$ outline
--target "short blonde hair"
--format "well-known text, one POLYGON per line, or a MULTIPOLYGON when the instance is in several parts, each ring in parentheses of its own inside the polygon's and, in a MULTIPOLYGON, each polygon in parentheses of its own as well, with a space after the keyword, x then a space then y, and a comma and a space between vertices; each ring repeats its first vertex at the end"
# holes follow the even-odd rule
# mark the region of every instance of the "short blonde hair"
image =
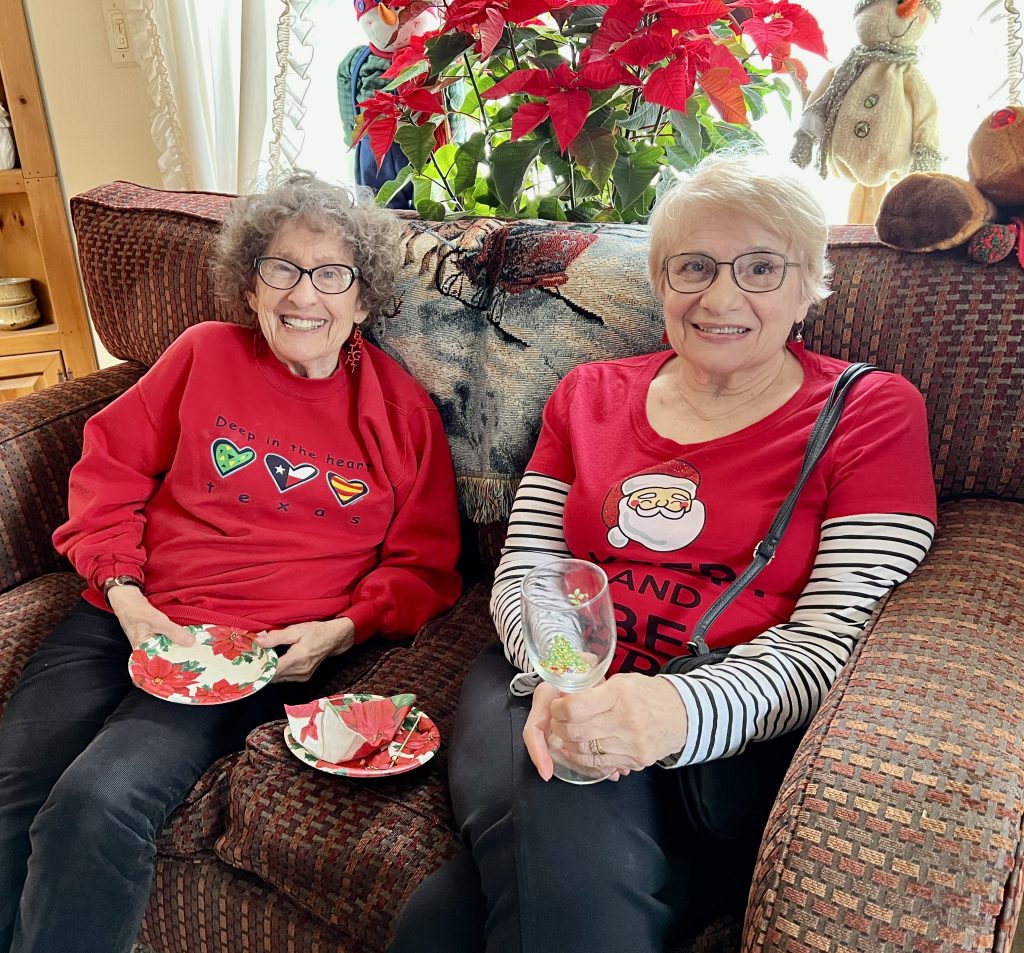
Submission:
POLYGON ((801 267, 797 272, 803 297, 812 304, 821 303, 830 293, 828 283, 833 268, 827 257, 828 227, 826 216, 811 188, 808 177, 794 165, 778 163, 762 153, 724 151, 707 156, 689 176, 680 176, 658 200, 650 218, 649 277, 658 300, 663 300, 664 280, 663 262, 668 255, 685 249, 678 243, 685 240, 688 219, 699 213, 745 218, 774 233, 790 248, 795 250, 801 267))
POLYGON ((218 292, 229 301, 246 305, 246 292, 253 292, 256 275, 253 264, 255 258, 261 256, 282 227, 288 223, 298 222, 341 241, 347 246, 360 273, 358 288, 360 304, 372 321, 393 302, 395 278, 401 263, 401 223, 393 212, 375 205, 372 198, 365 202, 347 189, 327 183, 306 172, 295 172, 263 191, 241 196, 233 201, 224 221, 214 249, 213 266, 218 292))

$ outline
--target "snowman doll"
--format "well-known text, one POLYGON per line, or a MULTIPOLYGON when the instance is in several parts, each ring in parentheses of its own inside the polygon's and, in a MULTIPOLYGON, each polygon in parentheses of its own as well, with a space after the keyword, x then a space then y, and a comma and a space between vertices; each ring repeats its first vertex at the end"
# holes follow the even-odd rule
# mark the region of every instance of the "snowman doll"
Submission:
MULTIPOLYGON (((356 17, 368 40, 367 45, 355 48, 342 60, 337 73, 338 101, 347 144, 351 146, 359 103, 390 83, 382 75, 390 66, 394 54, 408 46, 413 37, 439 29, 439 21, 435 7, 420 1, 390 5, 372 0, 354 0, 356 17)), ((379 167, 370 147, 369 139, 364 137, 356 146, 355 167, 357 183, 378 190, 385 182, 392 180, 408 161, 398 144, 393 144, 379 167)), ((412 186, 410 185, 394 195, 388 206, 395 208, 412 208, 412 186)))
POLYGON ((822 177, 830 174, 853 181, 848 221, 852 223, 874 223, 881 201, 890 187, 911 171, 935 171, 941 163, 936 100, 916 65, 920 40, 941 11, 940 0, 857 0, 854 8, 855 24, 859 42, 838 68, 829 73, 809 99, 790 159, 804 168, 810 163, 815 145, 818 151, 816 166, 822 177))

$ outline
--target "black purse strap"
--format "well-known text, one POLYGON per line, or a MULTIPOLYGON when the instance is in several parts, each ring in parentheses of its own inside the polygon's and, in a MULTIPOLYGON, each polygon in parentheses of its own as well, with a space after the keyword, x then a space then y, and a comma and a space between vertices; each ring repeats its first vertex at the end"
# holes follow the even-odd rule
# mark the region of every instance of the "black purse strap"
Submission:
POLYGON ((846 368, 838 378, 810 433, 801 469, 795 485, 782 504, 765 536, 755 547, 753 560, 707 610, 698 622, 687 645, 691 655, 702 656, 710 653, 705 637, 708 630, 721 614, 771 561, 793 514, 801 491, 825 451, 842 414, 849 389, 858 378, 879 369, 867 363, 855 363, 846 368))

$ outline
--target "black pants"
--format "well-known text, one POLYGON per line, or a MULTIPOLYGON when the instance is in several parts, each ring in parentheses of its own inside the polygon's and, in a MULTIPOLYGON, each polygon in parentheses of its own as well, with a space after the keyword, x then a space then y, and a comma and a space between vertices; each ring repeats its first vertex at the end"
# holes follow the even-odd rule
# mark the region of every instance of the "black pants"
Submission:
POLYGON ((258 724, 282 715, 282 701, 317 693, 317 685, 271 685, 249 697, 226 705, 194 706, 170 703, 137 690, 128 677, 129 644, 115 616, 81 601, 28 662, 0 722, 0 953, 124 953, 131 947, 143 915, 152 880, 156 834, 213 760, 242 746, 247 732, 258 724))
POLYGON ((400 915, 390 953, 551 953, 624 953, 659 953, 670 935, 695 933, 722 913, 743 911, 763 827, 799 738, 799 733, 751 747, 737 757, 676 770, 648 769, 619 780, 581 787, 554 780, 542 782, 528 756, 521 736, 531 702, 507 691, 514 671, 495 644, 481 655, 467 676, 450 750, 450 778, 453 809, 466 849, 422 883, 400 915))

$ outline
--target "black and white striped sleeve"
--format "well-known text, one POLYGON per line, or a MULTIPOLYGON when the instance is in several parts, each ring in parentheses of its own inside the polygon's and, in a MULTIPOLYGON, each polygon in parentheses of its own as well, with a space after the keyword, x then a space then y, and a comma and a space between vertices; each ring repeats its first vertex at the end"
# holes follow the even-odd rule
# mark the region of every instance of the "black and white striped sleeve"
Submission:
POLYGON ((848 658, 877 604, 910 575, 928 553, 934 534, 934 524, 922 517, 897 514, 870 514, 832 519, 824 522, 812 572, 789 621, 772 627, 748 643, 735 647, 725 661, 679 676, 663 675, 674 683, 688 715, 688 740, 679 754, 659 762, 666 767, 679 767, 738 754, 751 742, 767 740, 808 724, 848 658))
MULTIPOLYGON (((492 588, 490 608, 507 660, 523 672, 532 673, 533 669, 522 639, 520 596, 522 578, 535 566, 571 555, 564 538, 563 512, 570 485, 534 472, 526 472, 518 489, 509 520, 508 532, 492 588)), ((529 693, 531 687, 520 693, 529 693)))

